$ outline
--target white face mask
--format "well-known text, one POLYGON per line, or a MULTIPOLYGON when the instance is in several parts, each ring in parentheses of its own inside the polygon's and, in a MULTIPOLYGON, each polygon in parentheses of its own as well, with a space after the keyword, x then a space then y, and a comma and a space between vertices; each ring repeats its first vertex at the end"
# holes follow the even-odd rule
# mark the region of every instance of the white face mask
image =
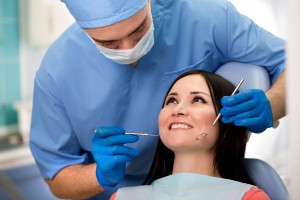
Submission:
POLYGON ((152 47, 154 43, 154 29, 153 22, 149 28, 149 29, 136 45, 133 48, 129 49, 112 49, 106 48, 97 44, 96 45, 97 47, 104 56, 117 63, 122 64, 129 64, 133 63, 137 61, 143 56, 149 52, 152 47))

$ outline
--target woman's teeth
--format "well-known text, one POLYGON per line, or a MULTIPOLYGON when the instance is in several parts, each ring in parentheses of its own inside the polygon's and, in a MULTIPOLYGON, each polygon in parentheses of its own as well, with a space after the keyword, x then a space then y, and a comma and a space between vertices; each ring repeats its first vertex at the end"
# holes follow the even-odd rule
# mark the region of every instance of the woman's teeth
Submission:
POLYGON ((185 124, 172 124, 171 127, 171 129, 189 129, 192 127, 185 124))

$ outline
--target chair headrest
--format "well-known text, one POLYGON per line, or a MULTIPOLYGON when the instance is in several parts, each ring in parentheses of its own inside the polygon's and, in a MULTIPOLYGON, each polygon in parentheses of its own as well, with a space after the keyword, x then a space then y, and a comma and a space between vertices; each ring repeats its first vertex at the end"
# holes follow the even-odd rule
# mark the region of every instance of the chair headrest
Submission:
POLYGON ((215 73, 220 75, 230 81, 236 86, 243 77, 245 80, 243 84, 241 85, 240 90, 241 91, 249 89, 261 89, 265 91, 269 89, 271 84, 270 83, 270 78, 268 73, 266 69, 262 67, 255 65, 251 64, 232 62, 230 62, 225 64, 218 68, 218 69, 215 73))

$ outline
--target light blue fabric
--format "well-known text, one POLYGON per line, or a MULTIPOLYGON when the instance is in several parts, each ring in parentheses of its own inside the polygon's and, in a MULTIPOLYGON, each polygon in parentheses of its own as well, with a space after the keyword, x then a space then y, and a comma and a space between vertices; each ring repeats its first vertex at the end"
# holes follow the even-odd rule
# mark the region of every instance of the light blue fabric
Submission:
POLYGON ((125 0, 84 0, 86 1, 78 0, 62 0, 78 24, 83 28, 93 28, 106 26, 121 21, 130 17, 137 13, 138 11, 146 5, 147 0, 129 0, 131 1, 125 0))
MULTIPOLYGON (((231 61, 251 63, 265 67, 269 73, 273 82, 284 69, 284 41, 277 38, 254 24, 247 18, 238 14, 231 4, 224 0, 153 0, 152 11, 155 30, 155 44, 148 54, 142 57, 135 69, 127 65, 119 65, 104 57, 83 31, 79 25, 75 23, 49 48, 36 75, 34 92, 30 147, 44 178, 53 178, 57 172, 68 165, 94 162, 90 153, 91 140, 95 129, 100 126, 122 126, 127 132, 141 132, 154 133, 158 132, 157 120, 158 114, 162 106, 164 96, 171 82, 180 74, 191 69, 203 69, 214 72, 220 65, 231 61)), ((125 179, 116 188, 106 191, 102 196, 107 197, 120 186, 138 185, 142 183, 147 173, 152 160, 157 138, 149 137, 140 137, 139 142, 129 145, 141 151, 141 156, 128 165, 125 179)))
POLYGON ((199 174, 187 173, 180 173, 172 175, 156 180, 152 185, 143 186, 131 187, 120 188, 117 193, 116 200, 197 200, 202 199, 225 200, 241 200, 247 191, 251 188, 255 186, 231 180, 227 179, 213 177, 199 174))

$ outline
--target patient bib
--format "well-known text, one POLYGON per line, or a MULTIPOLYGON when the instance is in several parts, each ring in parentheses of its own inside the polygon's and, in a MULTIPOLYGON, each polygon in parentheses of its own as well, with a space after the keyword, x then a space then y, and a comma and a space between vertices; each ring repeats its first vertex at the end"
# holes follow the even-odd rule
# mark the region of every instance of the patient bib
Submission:
POLYGON ((116 200, 197 200, 201 199, 208 200, 206 199, 221 200, 241 200, 246 192, 251 188, 255 186, 227 179, 212 177, 199 174, 187 173, 180 173, 172 175, 154 181, 152 185, 147 185, 141 186, 120 188, 117 193, 116 200))

